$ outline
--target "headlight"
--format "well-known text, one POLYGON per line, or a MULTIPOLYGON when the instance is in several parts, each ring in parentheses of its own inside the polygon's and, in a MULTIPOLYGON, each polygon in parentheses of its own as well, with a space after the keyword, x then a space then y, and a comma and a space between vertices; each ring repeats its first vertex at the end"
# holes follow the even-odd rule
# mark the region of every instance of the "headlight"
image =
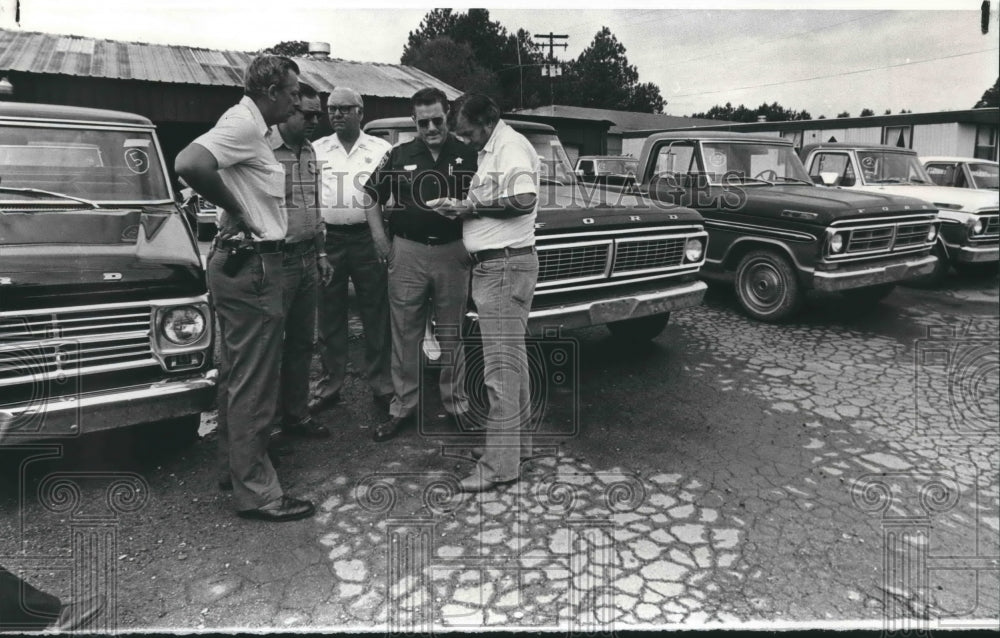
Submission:
POLYGON ((178 345, 188 345, 197 341, 204 335, 206 328, 206 318, 198 308, 187 306, 182 306, 165 311, 160 322, 160 328, 164 337, 172 343, 178 345))
POLYGON ((931 242, 935 240, 937 236, 937 227, 931 226, 927 234, 927 242, 931 242))
POLYGON ((970 228, 972 235, 978 235, 982 233, 984 229, 983 223, 981 219, 976 219, 972 224, 970 228))
POLYGON ((844 248, 844 239, 843 234, 837 233, 831 236, 830 243, 830 248, 831 252, 836 253, 840 253, 844 248))
POLYGON ((684 251, 685 259, 689 262, 696 262, 701 260, 704 248, 701 239, 692 238, 687 240, 684 251))

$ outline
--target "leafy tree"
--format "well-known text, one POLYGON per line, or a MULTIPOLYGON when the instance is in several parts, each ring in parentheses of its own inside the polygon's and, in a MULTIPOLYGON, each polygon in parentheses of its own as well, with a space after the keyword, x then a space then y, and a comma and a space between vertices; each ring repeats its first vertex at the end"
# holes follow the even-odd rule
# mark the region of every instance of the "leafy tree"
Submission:
POLYGON ((985 91, 979 101, 975 104, 973 108, 995 107, 1000 107, 1000 77, 994 84, 994 85, 985 91))
POLYGON ((835 117, 840 118, 847 118, 851 117, 849 112, 845 111, 840 113, 835 117))
POLYGON ((819 115, 817 119, 827 119, 826 116, 821 114, 822 115, 819 115))
POLYGON ((764 103, 752 110, 742 104, 735 108, 728 101, 724 106, 714 106, 704 113, 693 113, 692 117, 711 119, 718 119, 739 122, 756 122, 762 114, 768 121, 806 120, 811 119, 811 115, 807 110, 799 111, 783 107, 776 102, 770 104, 764 103))
POLYGON ((612 33, 608 27, 602 27, 588 47, 573 62, 566 64, 563 79, 555 86, 557 103, 588 107, 658 113, 662 113, 665 103, 660 93, 659 87, 651 83, 638 83, 638 69, 628 62, 625 48, 612 33))
POLYGON ((886 109, 884 115, 890 115, 891 113, 891 109, 886 109))
POLYGON ((309 43, 305 41, 283 41, 273 46, 262 50, 261 49, 260 54, 270 54, 294 57, 307 55, 309 52, 309 43))
POLYGON ((411 54, 409 64, 422 70, 464 92, 477 92, 494 95, 498 89, 497 77, 477 61, 469 45, 464 42, 458 43, 447 36, 439 36, 426 42, 411 54))
POLYGON ((868 108, 863 108, 860 114, 860 117, 867 117, 874 116, 874 112, 872 109, 868 108))

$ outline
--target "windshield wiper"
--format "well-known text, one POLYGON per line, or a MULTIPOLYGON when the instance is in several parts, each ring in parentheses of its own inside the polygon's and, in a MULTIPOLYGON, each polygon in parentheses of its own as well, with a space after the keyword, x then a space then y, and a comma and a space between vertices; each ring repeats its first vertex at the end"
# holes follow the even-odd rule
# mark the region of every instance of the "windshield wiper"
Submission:
POLYGON ((792 177, 782 176, 777 176, 775 179, 786 181, 799 183, 806 184, 811 186, 815 185, 813 182, 792 177))
POLYGON ((66 199, 87 205, 94 209, 100 209, 99 205, 92 201, 60 193, 38 189, 30 188, 24 188, 0 186, 0 192, 14 193, 32 195, 42 197, 52 197, 66 199))
POLYGON ((909 183, 909 180, 902 178, 895 177, 893 178, 888 178, 876 180, 869 180, 873 183, 909 183))

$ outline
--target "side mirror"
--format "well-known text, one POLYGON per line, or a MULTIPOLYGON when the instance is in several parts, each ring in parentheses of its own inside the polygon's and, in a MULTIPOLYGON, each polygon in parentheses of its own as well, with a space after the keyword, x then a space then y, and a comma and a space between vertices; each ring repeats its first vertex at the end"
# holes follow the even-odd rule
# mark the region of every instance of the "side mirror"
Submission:
POLYGON ((824 185, 829 186, 834 186, 836 183, 839 176, 838 172, 820 172, 820 177, 824 185))

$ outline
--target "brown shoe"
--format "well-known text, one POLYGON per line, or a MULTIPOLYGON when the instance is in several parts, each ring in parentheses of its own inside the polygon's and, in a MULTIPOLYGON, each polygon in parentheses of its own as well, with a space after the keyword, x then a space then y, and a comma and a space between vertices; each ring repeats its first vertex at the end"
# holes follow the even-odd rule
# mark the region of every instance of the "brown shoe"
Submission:
POLYGON ((373 432, 372 439, 376 442, 382 442, 393 438, 403 429, 409 425, 412 420, 412 416, 404 417, 393 417, 388 421, 377 426, 373 432))
POLYGON ((242 518, 272 522, 282 522, 298 520, 310 517, 315 513, 315 507, 313 503, 307 500, 282 495, 280 499, 256 509, 239 511, 238 515, 242 518))

